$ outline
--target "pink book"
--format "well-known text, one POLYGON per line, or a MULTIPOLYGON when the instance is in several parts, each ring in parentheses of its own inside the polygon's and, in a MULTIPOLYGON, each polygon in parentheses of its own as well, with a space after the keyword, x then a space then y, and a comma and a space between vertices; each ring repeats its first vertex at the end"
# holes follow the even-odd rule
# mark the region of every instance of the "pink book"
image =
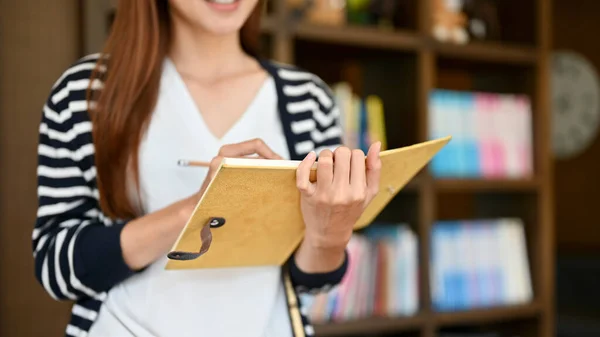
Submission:
POLYGON ((338 299, 335 311, 331 314, 334 320, 345 320, 347 315, 348 305, 350 301, 349 298, 351 291, 352 282, 355 277, 355 273, 358 254, 358 243, 356 237, 353 236, 347 246, 348 252, 348 268, 338 287, 338 299))
POLYGON ((480 147, 482 175, 485 178, 495 177, 499 174, 500 150, 496 140, 495 134, 496 130, 494 123, 496 99, 492 94, 484 93, 477 93, 475 96, 475 114, 477 130, 477 136, 480 147))
POLYGON ((358 309, 360 289, 363 285, 360 280, 365 251, 364 250, 365 238, 359 235, 355 235, 350 242, 353 243, 353 247, 349 251, 350 256, 349 257, 350 262, 348 268, 347 276, 342 281, 345 287, 340 291, 342 300, 339 304, 339 307, 342 312, 342 317, 339 319, 348 320, 353 319, 357 316, 358 309))
POLYGON ((517 117, 518 113, 515 99, 516 95, 498 95, 499 99, 498 120, 499 120, 496 126, 498 130, 497 134, 503 149, 502 153, 503 155, 502 176, 510 178, 518 178, 522 176, 522 172, 521 161, 518 154, 519 128, 520 128, 517 117))
POLYGON ((531 121, 532 117, 531 104, 527 96, 518 96, 515 101, 515 113, 517 121, 517 126, 516 130, 517 134, 517 147, 516 149, 520 165, 520 172, 522 176, 529 177, 533 175, 533 153, 532 148, 533 136, 532 123, 531 121))
POLYGON ((491 141, 493 168, 492 177, 497 178, 506 177, 506 165, 505 150, 504 133, 510 132, 503 127, 504 123, 503 119, 505 117, 503 113, 501 103, 502 97, 498 95, 492 94, 491 99, 490 113, 491 121, 491 141))

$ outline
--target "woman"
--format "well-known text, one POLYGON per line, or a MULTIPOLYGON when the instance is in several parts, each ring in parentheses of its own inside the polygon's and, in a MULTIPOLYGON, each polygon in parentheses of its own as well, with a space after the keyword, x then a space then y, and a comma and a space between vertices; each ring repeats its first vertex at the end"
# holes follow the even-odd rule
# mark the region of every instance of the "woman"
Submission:
POLYGON ((296 292, 286 292, 281 276, 293 284, 295 291, 325 291, 342 280, 347 264, 346 247, 356 220, 379 189, 379 144, 374 144, 367 154, 340 146, 339 113, 329 89, 318 77, 294 67, 277 64, 257 58, 258 25, 262 4, 257 0, 120 0, 116 18, 103 55, 89 55, 70 66, 54 85, 44 108, 40 129, 38 180, 39 205, 33 243, 37 279, 54 299, 75 300, 66 334, 73 336, 295 336, 313 333, 304 316, 300 327, 293 313, 297 311, 296 292), (239 157, 251 155, 269 159, 298 159, 297 182, 306 229, 304 239, 282 273, 281 266, 180 271, 164 271, 166 256, 206 187, 221 157, 239 157), (209 169, 176 167, 180 157, 212 161, 209 169), (316 183, 309 182, 310 168, 319 153, 316 183))

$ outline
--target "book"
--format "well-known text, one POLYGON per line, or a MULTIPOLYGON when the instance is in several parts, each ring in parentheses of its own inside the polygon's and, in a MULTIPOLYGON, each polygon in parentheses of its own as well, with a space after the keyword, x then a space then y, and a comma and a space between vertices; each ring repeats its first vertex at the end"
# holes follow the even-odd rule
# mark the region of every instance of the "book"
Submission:
MULTIPOLYGON (((507 306, 529 303, 533 300, 532 282, 523 221, 517 218, 492 218, 464 220, 441 220, 434 223, 431 231, 430 278, 432 309, 439 312, 451 312, 507 306)), ((353 234, 348 247, 349 261, 348 270, 341 282, 326 293, 301 294, 301 301, 310 320, 316 323, 344 322, 375 317, 409 317, 417 314, 422 304, 419 294, 419 237, 408 223, 375 222, 369 226, 353 234)))
POLYGON ((405 223, 374 222, 372 225, 359 232, 353 234, 348 247, 349 261, 348 270, 341 282, 327 293, 303 294, 301 298, 304 308, 311 321, 318 323, 351 321, 371 317, 409 317, 415 315, 420 308, 418 279, 419 275, 418 258, 418 239, 416 233, 405 223))
MULTIPOLYGON (((189 269, 283 265, 301 242, 305 227, 300 208, 300 193, 296 186, 296 171, 300 161, 239 158, 225 158, 205 191, 175 243, 169 256, 165 269, 189 269)), ((371 222, 408 182, 449 142, 452 137, 448 136, 404 147, 380 152, 382 164, 380 180, 380 190, 364 211, 353 228, 360 229, 368 226, 371 222)))
POLYGON ((436 89, 429 94, 428 130, 430 139, 434 139, 443 134, 453 134, 453 142, 441 151, 432 161, 430 166, 432 175, 437 178, 482 178, 525 179, 533 176, 533 144, 532 109, 529 97, 525 95, 486 93, 436 89))
POLYGON ((331 85, 338 106, 340 111, 340 119, 344 132, 342 136, 344 143, 349 147, 362 149, 364 152, 368 150, 369 145, 377 141, 381 141, 381 150, 388 150, 384 104, 382 98, 376 95, 368 95, 363 98, 355 94, 349 83, 345 82, 340 82, 331 85))
POLYGON ((533 300, 532 283, 523 222, 517 218, 499 218, 495 219, 463 220, 450 220, 438 221, 432 226, 431 239, 431 283, 433 308, 437 311, 454 311, 487 308, 508 305, 526 304, 533 300))

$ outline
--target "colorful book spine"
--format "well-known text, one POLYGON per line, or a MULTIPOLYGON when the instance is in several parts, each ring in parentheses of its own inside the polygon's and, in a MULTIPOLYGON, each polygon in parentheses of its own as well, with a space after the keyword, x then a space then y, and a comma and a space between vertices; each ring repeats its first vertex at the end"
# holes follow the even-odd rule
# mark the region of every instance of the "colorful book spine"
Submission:
POLYGON ((364 153, 367 153, 370 143, 369 144, 368 125, 368 118, 367 113, 368 115, 366 103, 364 100, 359 100, 358 115, 359 113, 359 148, 363 150, 364 153))
POLYGON ((520 171, 530 175, 533 171, 533 135, 532 131, 533 127, 532 120, 532 106, 530 100, 527 96, 516 96, 514 102, 516 106, 515 113, 517 122, 516 129, 516 137, 517 139, 516 144, 518 156, 518 160, 521 165, 520 171))
POLYGON ((314 322, 345 321, 374 316, 387 317, 415 315, 419 307, 418 293, 418 241, 415 233, 405 224, 377 223, 371 225, 360 233, 354 234, 348 246, 349 262, 348 269, 341 283, 328 293, 314 295, 306 294, 302 295, 303 308, 314 322))
POLYGON ((384 105, 382 99, 375 95, 370 95, 364 98, 357 96, 353 91, 350 85, 345 82, 342 82, 331 85, 335 98, 337 104, 340 110, 340 119, 343 130, 344 130, 342 140, 345 145, 351 148, 355 148, 362 149, 366 154, 371 144, 381 140, 382 145, 381 149, 385 151, 388 147, 387 140, 384 105))
POLYGON ((429 167, 432 174, 436 177, 475 178, 526 178, 532 176, 532 141, 531 106, 528 96, 445 90, 438 89, 431 92, 429 100, 429 139, 452 135, 452 141, 434 157, 429 167))
POLYGON ((387 145, 384 110, 383 107, 383 102, 380 97, 373 95, 369 95, 366 99, 367 122, 368 136, 368 143, 371 144, 380 141, 382 149, 387 149, 387 145))
POLYGON ((518 219, 503 219, 459 221, 440 221, 433 226, 431 241, 431 270, 430 281, 432 292, 432 304, 436 311, 455 311, 527 303, 533 299, 525 236, 522 222, 518 219))
POLYGON ((353 148, 358 148, 358 141, 357 137, 358 133, 358 120, 355 114, 355 100, 352 89, 348 83, 342 82, 331 87, 337 104, 340 111, 340 124, 345 132, 343 133, 342 142, 353 148))
POLYGON ((459 174, 460 160, 460 150, 461 136, 456 127, 456 123, 453 123, 454 115, 454 111, 452 101, 452 95, 445 91, 439 90, 431 93, 430 98, 429 130, 430 138, 434 139, 451 134, 455 138, 442 149, 438 153, 430 163, 430 169, 435 176, 455 176, 459 174))
POLYGON ((461 95, 457 95, 459 98, 459 105, 457 114, 459 115, 462 126, 462 142, 464 166, 463 167, 463 176, 470 177, 477 177, 481 176, 481 165, 480 148, 478 142, 478 136, 476 124, 476 116, 475 101, 472 95, 463 92, 461 95))
POLYGON ((475 117, 479 144, 481 155, 481 175, 484 177, 491 177, 496 176, 497 167, 500 165, 495 154, 495 145, 493 136, 494 128, 492 113, 494 110, 494 96, 490 94, 479 94, 474 97, 476 110, 475 117))

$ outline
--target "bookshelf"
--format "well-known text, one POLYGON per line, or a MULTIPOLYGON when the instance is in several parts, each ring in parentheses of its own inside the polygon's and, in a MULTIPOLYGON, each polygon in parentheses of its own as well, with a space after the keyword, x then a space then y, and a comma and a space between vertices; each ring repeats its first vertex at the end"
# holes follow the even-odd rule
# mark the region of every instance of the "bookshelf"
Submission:
POLYGON ((429 94, 435 88, 490 91, 498 93, 516 93, 528 95, 532 101, 533 152, 533 177, 518 179, 482 179, 436 178, 425 168, 382 213, 382 218, 395 219, 411 224, 419 239, 419 309, 416 314, 404 317, 370 317, 340 322, 320 323, 315 326, 317 336, 407 336, 434 337, 458 327, 472 329, 493 328, 509 336, 554 336, 554 259, 553 255, 554 229, 552 210, 552 169, 549 145, 549 80, 548 71, 550 46, 551 0, 504 0, 499 3, 498 14, 504 30, 501 40, 469 43, 465 45, 436 42, 428 33, 430 8, 433 0, 402 0, 405 24, 393 30, 384 30, 374 27, 351 25, 340 27, 313 24, 292 18, 286 0, 270 0, 267 14, 263 18, 264 51, 267 56, 277 61, 298 65, 320 76, 328 83, 348 80, 363 96, 374 92, 384 100, 387 130, 399 130, 387 134, 389 147, 403 146, 428 139, 428 116, 429 94), (432 307, 430 283, 430 260, 432 224, 439 220, 516 216, 523 220, 534 300, 526 304, 450 312, 438 312, 432 307), (383 64, 385 68, 372 70, 381 77, 364 83, 357 79, 356 64, 365 61, 383 64), (477 82, 472 78, 485 78, 477 82))

